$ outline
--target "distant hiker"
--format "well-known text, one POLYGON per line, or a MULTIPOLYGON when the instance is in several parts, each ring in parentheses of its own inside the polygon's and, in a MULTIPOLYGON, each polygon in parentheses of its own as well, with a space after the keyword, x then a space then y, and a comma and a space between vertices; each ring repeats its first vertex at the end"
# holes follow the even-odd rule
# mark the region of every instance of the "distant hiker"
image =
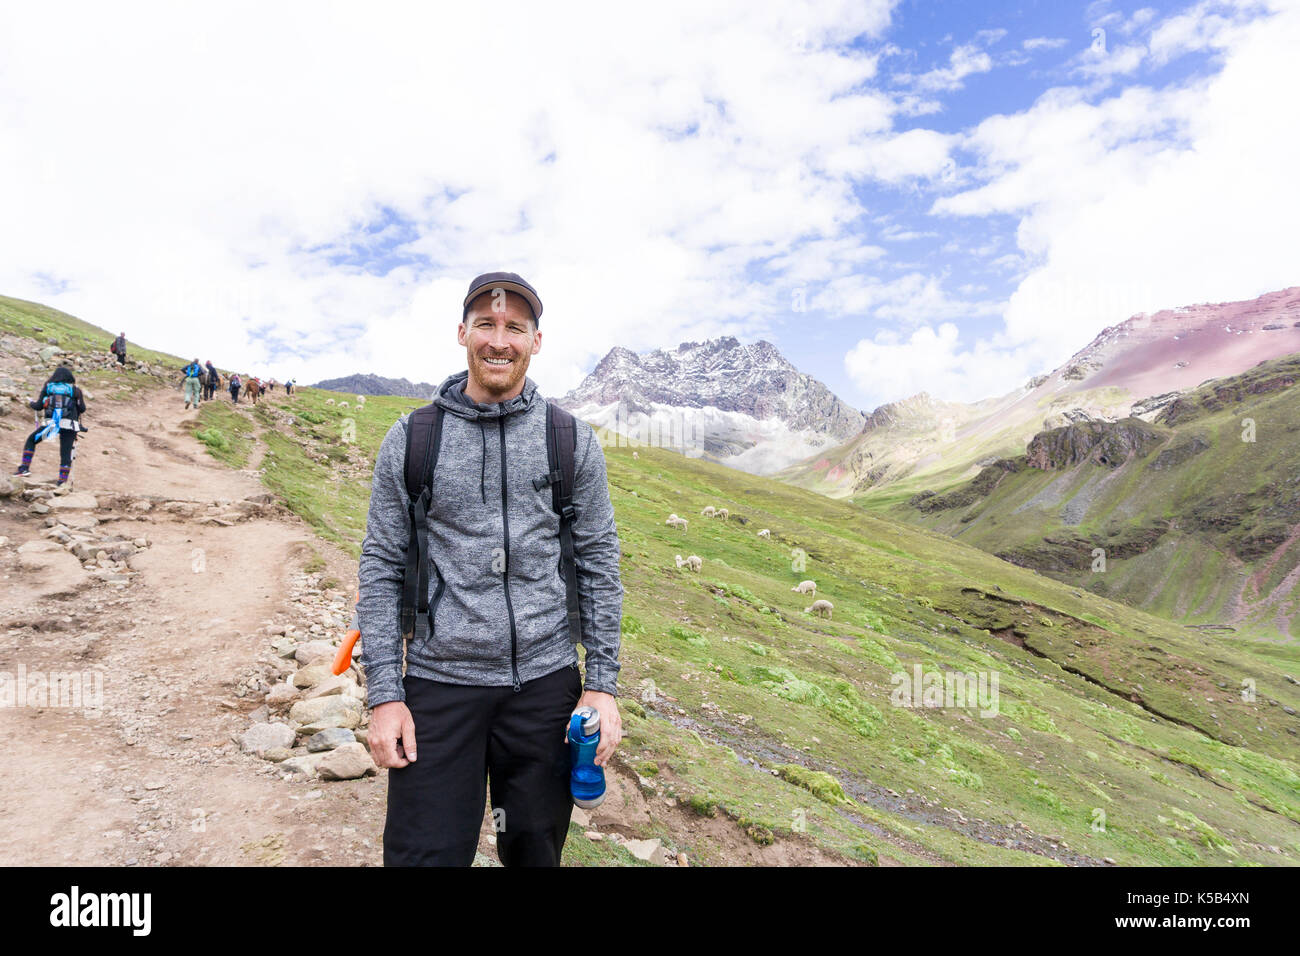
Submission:
POLYGON ((294 384, 294 380, 290 379, 285 382, 285 388, 286 394, 292 394, 294 384))
POLYGON ((197 408, 200 401, 200 378, 203 372, 203 368, 196 357, 192 362, 183 369, 184 380, 183 387, 185 399, 185 408, 189 409, 192 403, 197 408))
POLYGON ((273 392, 276 386, 276 381, 273 377, 268 381, 267 391, 273 392))
POLYGON ((126 359, 126 337, 124 332, 121 332, 111 345, 110 352, 117 357, 119 366, 124 366, 126 359))
POLYGON ((220 386, 220 376, 209 359, 205 364, 205 373, 203 379, 203 400, 213 400, 216 389, 220 386))
POLYGON ((73 448, 78 432, 86 429, 80 424, 80 416, 87 410, 81 388, 75 385, 75 377, 67 366, 59 366, 53 372, 29 407, 39 412, 44 421, 27 437, 22 454, 22 462, 14 475, 28 475, 36 443, 58 434, 60 445, 60 467, 57 485, 63 485, 68 479, 73 457, 73 448))
POLYGON ((496 843, 503 865, 559 865, 572 811, 565 728, 578 705, 590 705, 599 713, 601 740, 595 763, 606 766, 623 733, 616 701, 622 603, 618 538, 602 450, 592 428, 543 398, 525 372, 540 346, 541 301, 529 283, 512 273, 489 273, 471 282, 457 335, 470 367, 444 380, 431 404, 403 416, 389 428, 377 456, 359 570, 358 618, 371 717, 368 742, 377 764, 389 769, 384 865, 470 865, 474 859, 490 776, 492 807, 505 813, 496 843), (585 691, 578 666, 578 642, 585 646, 585 691))
POLYGON ((232 397, 232 401, 237 404, 239 399, 238 398, 241 387, 241 377, 236 373, 232 373, 228 380, 229 384, 229 390, 232 397))

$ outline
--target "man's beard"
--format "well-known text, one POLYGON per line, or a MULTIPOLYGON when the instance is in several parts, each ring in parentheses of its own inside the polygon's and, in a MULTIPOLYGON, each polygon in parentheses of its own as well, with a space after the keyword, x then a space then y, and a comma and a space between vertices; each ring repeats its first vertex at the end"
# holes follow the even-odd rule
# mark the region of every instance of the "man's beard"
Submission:
POLYGON ((486 362, 484 358, 476 355, 473 369, 477 383, 482 390, 490 394, 504 394, 512 391, 523 379, 526 373, 526 363, 521 355, 513 358, 510 366, 494 366, 486 362), (509 379, 500 385, 502 370, 508 368, 509 379))

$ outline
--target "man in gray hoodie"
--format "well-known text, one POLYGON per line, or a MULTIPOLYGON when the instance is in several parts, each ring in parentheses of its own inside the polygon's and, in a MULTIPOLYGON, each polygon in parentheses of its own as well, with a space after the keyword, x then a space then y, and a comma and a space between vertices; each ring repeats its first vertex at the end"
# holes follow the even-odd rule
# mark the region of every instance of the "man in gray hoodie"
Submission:
POLYGON ((444 380, 433 400, 445 411, 427 526, 430 566, 427 616, 419 616, 404 661, 399 614, 410 522, 404 476, 406 415, 389 429, 377 457, 359 573, 358 619, 371 715, 368 740, 375 762, 389 769, 384 865, 468 865, 474 860, 489 776, 498 855, 508 865, 558 865, 572 810, 565 733, 570 713, 588 703, 600 712, 602 740, 595 762, 604 766, 622 736, 616 700, 622 601, 618 541, 601 446, 589 424, 576 422, 573 538, 586 680, 579 680, 577 651, 569 636, 558 524, 549 487, 536 488, 532 480, 549 472, 545 440, 546 403, 525 372, 541 345, 541 303, 534 289, 515 273, 489 273, 475 279, 467 293, 457 341, 466 348, 468 369, 444 380))

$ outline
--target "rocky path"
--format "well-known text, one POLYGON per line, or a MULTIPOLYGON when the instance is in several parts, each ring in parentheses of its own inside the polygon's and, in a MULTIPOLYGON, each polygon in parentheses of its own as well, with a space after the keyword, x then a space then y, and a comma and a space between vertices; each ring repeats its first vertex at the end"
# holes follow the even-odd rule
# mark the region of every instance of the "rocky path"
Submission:
MULTIPOLYGON (((0 671, 33 675, 71 674, 89 702, 103 694, 98 709, 63 706, 39 697, 0 710, 0 733, 5 738, 6 798, 0 806, 0 864, 118 864, 379 863, 384 789, 379 775, 325 786, 312 776, 280 774, 276 765, 241 752, 234 738, 246 731, 259 700, 239 683, 264 660, 274 660, 267 625, 312 613, 317 619, 336 605, 312 583, 330 573, 343 582, 353 577, 350 559, 313 537, 297 518, 270 503, 255 475, 232 471, 208 459, 183 423, 194 416, 172 390, 160 389, 126 403, 92 403, 88 434, 79 441, 73 493, 47 499, 54 510, 37 515, 50 483, 39 481, 0 502, 0 580, 0 671), (86 566, 47 532, 110 542, 103 567, 86 566), (316 554, 326 564, 313 576, 301 570, 316 554)), ((6 449, 19 448, 29 418, 12 414, 0 421, 6 449)), ((51 447, 38 447, 32 477, 48 479, 57 467, 51 447)))

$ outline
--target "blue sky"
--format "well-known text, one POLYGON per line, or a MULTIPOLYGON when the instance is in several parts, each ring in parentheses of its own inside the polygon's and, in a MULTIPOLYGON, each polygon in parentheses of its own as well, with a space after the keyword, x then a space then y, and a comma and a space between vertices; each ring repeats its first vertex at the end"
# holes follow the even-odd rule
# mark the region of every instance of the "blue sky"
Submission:
POLYGON ((865 409, 924 389, 941 398, 971 400, 1004 392, 1068 357, 1102 329, 1142 310, 1242 298, 1300 282, 1289 226, 1300 218, 1295 172, 1300 12, 1291 0, 1207 0, 1173 3, 958 2, 672 3, 645 10, 575 2, 545 13, 523 3, 474 6, 318 4, 127 5, 116 10, 27 7, 0 10, 0 207, 24 227, 0 236, 0 292, 46 302, 160 348, 252 372, 305 381, 362 371, 436 382, 465 364, 454 337, 462 291, 474 273, 505 267, 529 277, 546 301, 543 348, 529 372, 549 394, 568 390, 615 344, 641 351, 726 334, 769 341, 852 404, 865 409))

